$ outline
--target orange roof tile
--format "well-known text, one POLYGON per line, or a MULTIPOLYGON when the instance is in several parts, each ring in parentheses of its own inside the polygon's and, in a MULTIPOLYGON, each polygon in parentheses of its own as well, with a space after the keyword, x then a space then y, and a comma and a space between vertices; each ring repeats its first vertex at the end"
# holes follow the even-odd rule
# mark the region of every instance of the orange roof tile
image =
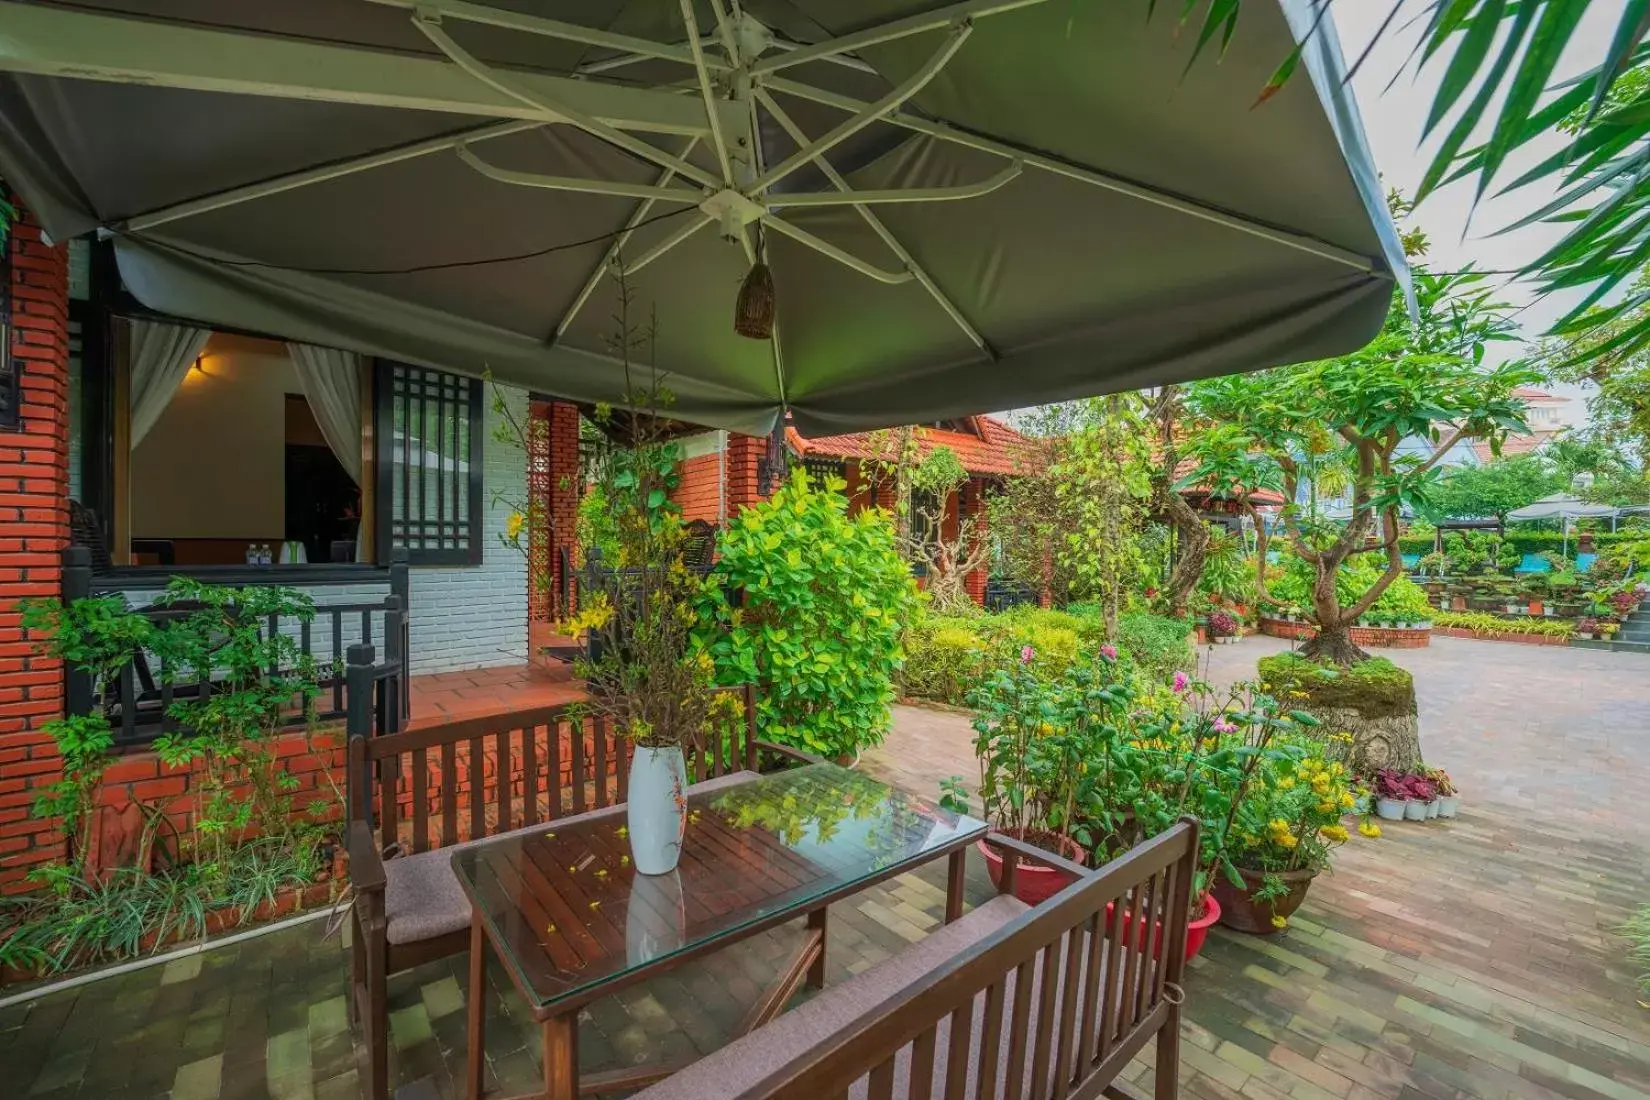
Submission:
MULTIPOLYGON (((922 427, 916 428, 919 459, 924 458, 939 446, 949 448, 968 473, 982 475, 1012 475, 1025 470, 1036 442, 993 416, 979 415, 965 418, 973 430, 967 431, 922 427)), ((792 428, 787 428, 787 441, 792 450, 801 455, 854 459, 892 459, 892 436, 886 433, 868 432, 810 438, 804 438, 792 428)))

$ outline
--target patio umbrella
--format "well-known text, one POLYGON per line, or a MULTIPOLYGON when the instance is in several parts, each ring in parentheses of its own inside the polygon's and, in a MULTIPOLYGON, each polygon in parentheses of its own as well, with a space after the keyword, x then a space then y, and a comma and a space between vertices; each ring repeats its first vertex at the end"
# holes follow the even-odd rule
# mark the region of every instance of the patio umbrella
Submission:
POLYGON ((629 386, 607 343, 617 309, 616 258, 627 268, 633 317, 656 327, 655 357, 685 421, 765 432, 787 408, 805 435, 914 422, 1328 356, 1358 348, 1378 330, 1404 267, 1328 18, 1307 0, 1247 2, 1223 57, 1190 64, 1193 41, 1139 1, 971 0, 926 8, 912 0, 497 0, 81 0, 71 7, 0 1, 0 171, 58 239, 96 229, 112 236, 123 280, 143 306, 169 315, 475 374, 578 401, 623 401, 629 386), (1305 40, 1297 76, 1258 106, 1268 75, 1305 40))
POLYGON ((1544 497, 1528 506, 1508 512, 1505 519, 1510 522, 1582 517, 1616 517, 1622 510, 1612 506, 1589 503, 1571 494, 1560 492, 1544 497))

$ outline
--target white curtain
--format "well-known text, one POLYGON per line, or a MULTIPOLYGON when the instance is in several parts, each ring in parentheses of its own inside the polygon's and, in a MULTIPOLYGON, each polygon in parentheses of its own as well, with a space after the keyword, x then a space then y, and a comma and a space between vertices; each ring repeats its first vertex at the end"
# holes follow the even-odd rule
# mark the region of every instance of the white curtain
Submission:
POLYGON ((130 446, 134 449, 158 420, 201 353, 210 335, 210 330, 138 320, 130 321, 130 446))
MULTIPOLYGON (((361 426, 362 422, 361 380, 362 360, 355 352, 289 341, 286 346, 299 378, 305 398, 328 445, 344 470, 359 487, 362 480, 361 426)), ((357 532, 356 561, 365 561, 365 539, 357 532)))

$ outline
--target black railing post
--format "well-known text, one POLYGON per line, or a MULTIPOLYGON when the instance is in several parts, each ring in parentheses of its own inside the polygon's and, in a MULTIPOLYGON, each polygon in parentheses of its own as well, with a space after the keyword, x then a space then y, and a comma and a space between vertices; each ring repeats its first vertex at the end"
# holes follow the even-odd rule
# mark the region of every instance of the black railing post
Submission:
MULTIPOLYGON (((349 743, 358 738, 371 738, 374 728, 373 703, 375 692, 375 653, 372 646, 358 644, 348 648, 345 674, 346 686, 346 732, 349 743)), ((346 778, 347 794, 356 816, 371 823, 370 776, 355 774, 352 752, 346 778)))
MULTIPOLYGON (((90 548, 82 546, 69 546, 63 550, 62 601, 65 606, 91 595, 92 569, 90 548)), ((65 708, 69 717, 90 714, 95 706, 93 673, 71 662, 65 662, 65 708)))
POLYGON ((409 693, 406 689, 410 656, 410 584, 409 551, 404 547, 398 547, 391 550, 390 581, 390 594, 399 600, 398 650, 400 663, 398 675, 401 685, 399 696, 399 721, 396 728, 410 718, 410 708, 409 693))
POLYGON ((380 680, 380 690, 383 695, 379 728, 380 733, 395 732, 402 728, 409 718, 410 694, 407 688, 409 654, 408 650, 407 613, 402 599, 393 594, 385 599, 385 663, 388 674, 380 680))

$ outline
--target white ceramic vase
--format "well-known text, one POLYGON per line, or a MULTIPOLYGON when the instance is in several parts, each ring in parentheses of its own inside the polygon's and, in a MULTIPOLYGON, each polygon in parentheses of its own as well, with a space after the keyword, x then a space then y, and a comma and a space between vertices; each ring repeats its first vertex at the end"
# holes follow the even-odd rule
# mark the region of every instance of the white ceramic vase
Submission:
POLYGON ((1421 821, 1427 820, 1429 814, 1428 808, 1431 803, 1414 800, 1407 800, 1405 808, 1405 816, 1406 820, 1421 821))
POLYGON ((632 758, 628 790, 627 825, 635 870, 641 875, 663 875, 674 871, 679 860, 685 825, 685 793, 687 785, 684 756, 681 747, 662 748, 637 747, 632 758))
POLYGON ((686 922, 682 886, 678 872, 673 871, 665 874, 635 876, 632 881, 626 928, 627 962, 633 966, 640 966, 680 949, 684 943, 686 922))
POLYGON ((1406 801, 1402 799, 1380 798, 1376 800, 1376 813, 1381 819, 1393 821, 1402 820, 1405 816, 1406 801))
POLYGON ((1440 800, 1436 798, 1427 804, 1427 817, 1429 820, 1439 816, 1440 808, 1440 800))

